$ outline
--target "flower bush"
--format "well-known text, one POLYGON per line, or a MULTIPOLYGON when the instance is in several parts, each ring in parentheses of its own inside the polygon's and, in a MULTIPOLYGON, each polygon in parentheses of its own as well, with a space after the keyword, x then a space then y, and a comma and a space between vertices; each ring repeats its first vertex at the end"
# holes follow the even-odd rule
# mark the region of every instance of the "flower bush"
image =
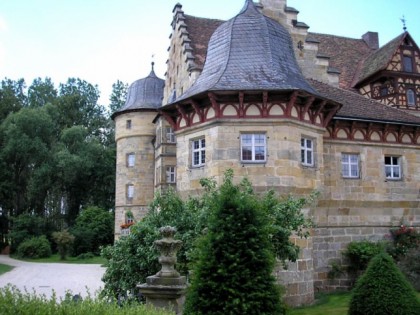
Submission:
POLYGON ((402 225, 399 227, 390 229, 391 237, 393 241, 393 247, 389 251, 392 256, 396 259, 400 259, 401 257, 405 256, 410 249, 416 248, 420 246, 420 234, 417 230, 412 227, 407 227, 406 225, 402 225))

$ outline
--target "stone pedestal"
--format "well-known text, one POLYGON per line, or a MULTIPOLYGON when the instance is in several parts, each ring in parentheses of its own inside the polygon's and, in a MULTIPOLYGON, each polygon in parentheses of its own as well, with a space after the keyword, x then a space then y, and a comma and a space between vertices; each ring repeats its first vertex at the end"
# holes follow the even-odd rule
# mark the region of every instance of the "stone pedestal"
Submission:
POLYGON ((162 269, 155 275, 147 277, 145 284, 138 285, 139 290, 146 298, 146 303, 154 306, 158 308, 163 308, 175 312, 175 314, 182 314, 183 307, 186 289, 186 278, 182 276, 175 270, 174 266, 176 262, 176 254, 181 246, 182 241, 172 239, 177 229, 170 227, 164 227, 159 230, 163 236, 163 239, 155 241, 155 245, 160 252, 159 262, 162 266, 162 269))

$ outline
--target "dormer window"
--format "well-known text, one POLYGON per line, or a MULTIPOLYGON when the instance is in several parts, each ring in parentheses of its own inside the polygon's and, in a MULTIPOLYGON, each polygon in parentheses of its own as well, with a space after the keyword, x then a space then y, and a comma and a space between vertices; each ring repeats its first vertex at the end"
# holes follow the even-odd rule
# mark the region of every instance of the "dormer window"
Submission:
POLYGON ((416 104, 416 96, 414 91, 412 90, 414 89, 408 89, 406 93, 407 99, 407 105, 410 106, 415 106, 416 104))
POLYGON ((403 68, 405 72, 413 72, 413 60, 411 56, 405 55, 403 57, 403 68))

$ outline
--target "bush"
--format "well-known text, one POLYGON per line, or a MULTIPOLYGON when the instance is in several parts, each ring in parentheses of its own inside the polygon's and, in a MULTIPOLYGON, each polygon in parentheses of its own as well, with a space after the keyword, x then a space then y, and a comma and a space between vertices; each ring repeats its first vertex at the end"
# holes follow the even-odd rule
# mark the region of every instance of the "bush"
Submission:
POLYGON ((65 299, 58 301, 54 299, 48 299, 44 296, 40 296, 33 293, 22 292, 14 287, 8 286, 0 289, 0 314, 5 315, 17 315, 55 314, 76 315, 171 315, 172 313, 162 310, 157 310, 147 306, 134 303, 127 305, 120 305, 114 302, 98 300, 88 297, 78 301, 74 301, 71 295, 67 295, 65 299))
POLYGON ((58 251, 60 255, 60 260, 65 260, 66 256, 74 241, 74 236, 70 234, 67 230, 64 230, 59 232, 55 232, 52 234, 53 238, 57 245, 58 251))
POLYGON ((411 249, 420 247, 420 233, 412 227, 408 227, 404 225, 399 226, 401 227, 396 228, 392 228, 390 231, 391 237, 393 241, 393 246, 389 247, 388 251, 396 260, 403 258, 407 253, 411 249))
POLYGON ((81 260, 94 258, 96 256, 93 253, 89 252, 85 253, 84 253, 77 256, 77 259, 81 260))
POLYGON ((82 210, 76 219, 76 223, 70 232, 75 236, 72 253, 75 257, 83 253, 90 252, 98 255, 100 252, 100 247, 112 244, 114 239, 114 215, 113 213, 98 207, 92 206, 82 210))
POLYGON ((407 279, 413 286, 417 291, 420 291, 420 258, 419 260, 420 254, 420 247, 416 247, 418 248, 413 248, 408 251, 398 262, 398 266, 407 279))
POLYGON ((40 236, 38 237, 33 237, 27 240, 22 242, 19 246, 17 250, 17 256, 24 258, 43 258, 50 257, 52 253, 51 250, 51 246, 49 242, 45 236, 40 236))
POLYGON ((30 214, 22 214, 18 216, 11 219, 12 225, 9 235, 11 242, 11 252, 14 253, 22 242, 31 238, 36 237, 47 234, 47 226, 43 217, 30 214))
POLYGON ((349 243, 349 244, 343 254, 349 259, 349 265, 348 269, 350 273, 354 274, 356 278, 365 270, 368 264, 372 258, 384 250, 383 244, 379 243, 371 242, 367 240, 362 241, 356 241, 349 243))
POLYGON ((209 219, 207 232, 200 243, 198 257, 187 295, 184 314, 193 314, 197 315, 206 314, 264 314, 268 315, 285 314, 285 308, 282 304, 280 290, 272 273, 275 263, 274 248, 269 236, 271 223, 263 209, 260 198, 248 191, 232 184, 232 174, 227 173, 223 184, 214 196, 212 206, 212 214, 209 219))
POLYGON ((383 252, 373 258, 364 274, 358 280, 354 289, 350 303, 349 311, 348 315, 393 315, 397 314, 412 315, 416 315, 420 314, 420 303, 413 288, 404 277, 393 261, 392 257, 383 252))

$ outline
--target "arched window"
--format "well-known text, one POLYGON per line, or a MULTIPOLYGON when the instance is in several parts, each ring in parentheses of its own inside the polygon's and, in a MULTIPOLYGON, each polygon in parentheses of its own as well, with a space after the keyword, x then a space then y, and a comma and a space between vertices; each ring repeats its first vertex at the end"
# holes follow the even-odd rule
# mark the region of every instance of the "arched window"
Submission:
POLYGON ((415 106, 416 104, 416 96, 414 91, 412 90, 414 89, 408 89, 406 93, 407 99, 407 105, 410 106, 415 106))

